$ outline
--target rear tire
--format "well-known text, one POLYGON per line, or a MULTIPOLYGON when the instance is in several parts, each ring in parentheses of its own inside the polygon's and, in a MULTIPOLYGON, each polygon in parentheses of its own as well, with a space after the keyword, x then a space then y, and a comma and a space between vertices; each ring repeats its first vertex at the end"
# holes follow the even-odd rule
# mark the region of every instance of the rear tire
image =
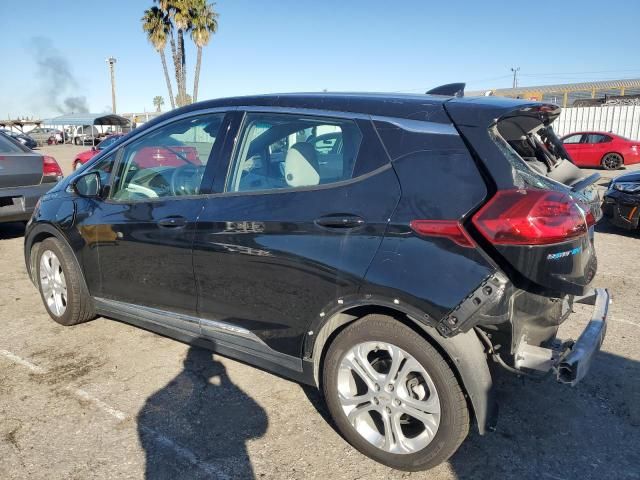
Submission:
POLYGON ((601 164, 605 170, 616 170, 622 167, 624 163, 622 156, 616 153, 608 153, 602 157, 601 164))
POLYGON ((78 146, 81 145, 80 139, 79 137, 75 137, 74 140, 74 144, 78 146))
POLYGON ((69 248, 56 238, 47 238, 32 250, 32 255, 36 255, 37 283, 44 306, 53 320, 62 325, 68 326, 78 324, 89 320, 95 317, 94 306, 78 267, 69 248))
POLYGON ((468 434, 470 421, 468 406, 458 380, 445 360, 431 344, 413 330, 391 317, 376 314, 366 316, 345 328, 331 344, 325 358, 323 370, 323 389, 329 410, 339 430, 347 441, 365 455, 383 464, 400 470, 417 471, 432 468, 447 460, 459 447, 468 434))

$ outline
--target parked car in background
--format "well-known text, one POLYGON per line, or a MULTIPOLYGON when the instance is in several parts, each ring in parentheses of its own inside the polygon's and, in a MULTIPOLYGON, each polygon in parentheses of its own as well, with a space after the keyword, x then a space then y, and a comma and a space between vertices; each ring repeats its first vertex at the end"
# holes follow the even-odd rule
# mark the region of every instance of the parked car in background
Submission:
POLYGON ((54 158, 33 151, 12 138, 0 132, 0 222, 25 221, 29 219, 40 197, 55 185, 62 177, 62 170, 54 158))
POLYGON ((82 152, 78 154, 74 160, 73 166, 73 170, 75 170, 80 166, 88 161, 100 152, 108 147, 112 145, 118 140, 124 136, 124 134, 114 134, 108 136, 101 141, 98 145, 88 150, 82 152))
POLYGON ((640 172, 635 171, 623 174, 612 180, 604 196, 602 209, 605 217, 614 225, 629 230, 637 230, 639 226, 640 212, 640 172))
POLYGON ((84 125, 82 126, 72 127, 70 133, 72 142, 76 145, 83 145, 88 144, 97 145, 105 136, 99 129, 92 125, 84 125))
MULTIPOLYGON (((186 341, 321 389, 335 424, 349 442, 369 457, 395 468, 414 471, 434 467, 454 454, 474 424, 482 435, 496 426, 497 403, 490 366, 538 379, 550 373, 561 383, 574 385, 584 378, 605 336, 609 298, 607 290, 590 288, 597 269, 593 227, 600 215, 600 203, 592 188, 599 175, 586 176, 570 161, 550 126, 561 112, 556 105, 495 97, 463 98, 440 95, 351 94, 282 94, 217 100, 189 105, 158 117, 94 157, 43 198, 25 231, 26 267, 53 321, 72 326, 100 315, 118 319, 186 341), (570 320, 574 303, 593 305, 592 319, 575 342, 557 339, 559 324, 570 320)), ((526 422, 549 413, 530 411, 526 422)))
POLYGON ((51 143, 49 139, 55 139, 55 142, 62 143, 63 141, 64 135, 62 131, 57 129, 45 127, 36 127, 28 132, 27 131, 28 135, 36 141, 38 145, 45 145, 51 143))
POLYGON ((29 136, 25 134, 13 131, 6 129, 0 129, 0 133, 4 133, 4 134, 13 138, 30 149, 33 149, 37 147, 37 143, 34 139, 29 136))
POLYGON ((575 164, 580 167, 602 167, 608 170, 616 170, 625 165, 630 165, 640 163, 640 141, 631 140, 621 136, 605 132, 578 132, 566 135, 561 138, 564 146, 575 164))

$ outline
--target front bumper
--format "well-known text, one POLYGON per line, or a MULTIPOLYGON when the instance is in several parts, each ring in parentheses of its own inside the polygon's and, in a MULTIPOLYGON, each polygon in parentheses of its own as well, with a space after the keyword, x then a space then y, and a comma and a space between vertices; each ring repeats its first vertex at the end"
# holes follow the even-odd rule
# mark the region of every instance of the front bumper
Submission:
POLYGON ((640 219, 640 195, 636 194, 630 194, 613 190, 609 190, 604 197, 602 207, 603 213, 609 222, 616 226, 630 230, 634 230, 639 227, 640 219))
POLYGON ((588 371, 596 354, 600 349, 606 333, 608 311, 611 300, 609 292, 605 289, 598 288, 591 291, 586 295, 574 298, 574 303, 580 303, 595 306, 589 323, 576 341, 556 342, 552 348, 545 348, 521 342, 515 353, 515 368, 525 373, 536 373, 554 372, 559 382, 574 386, 584 378, 588 371))

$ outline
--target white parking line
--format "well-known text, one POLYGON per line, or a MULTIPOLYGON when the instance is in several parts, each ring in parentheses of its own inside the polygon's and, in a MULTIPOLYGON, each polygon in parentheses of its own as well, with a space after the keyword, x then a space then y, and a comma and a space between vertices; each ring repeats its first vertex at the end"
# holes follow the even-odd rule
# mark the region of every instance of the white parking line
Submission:
POLYGON ((13 353, 3 349, 0 349, 0 354, 13 362, 21 365, 27 368, 33 372, 39 374, 45 374, 46 370, 13 353))
POLYGON ((125 420, 127 416, 125 413, 112 407, 101 400, 95 397, 86 391, 85 390, 69 386, 65 388, 71 392, 75 395, 82 399, 92 403, 100 409, 112 416, 120 421, 125 420))
MULTIPOLYGON (((140 429, 162 447, 173 450, 175 454, 214 478, 224 480, 231 479, 228 475, 215 465, 200 461, 194 452, 187 448, 178 444, 168 437, 144 425, 140 425, 140 429)), ((127 419, 127 414, 113 407, 91 394, 85 390, 69 385, 65 389, 80 399, 91 403, 99 409, 120 421, 127 419)), ((47 370, 7 350, 0 349, 0 355, 15 363, 24 367, 37 374, 46 374, 47 370)))

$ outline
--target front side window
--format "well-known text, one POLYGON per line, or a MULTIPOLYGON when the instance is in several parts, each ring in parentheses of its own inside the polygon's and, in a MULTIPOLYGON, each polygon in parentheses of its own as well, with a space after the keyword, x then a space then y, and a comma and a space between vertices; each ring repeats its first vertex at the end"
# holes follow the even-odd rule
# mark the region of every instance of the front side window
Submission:
POLYGON ((354 169, 355 161, 362 138, 361 132, 353 121, 347 120, 277 114, 248 114, 245 120, 239 148, 232 163, 226 189, 231 192, 235 192, 310 187, 332 183, 352 178, 354 169))
POLYGON ((576 144, 580 143, 582 136, 582 134, 575 134, 577 135, 572 135, 564 139, 563 142, 565 144, 576 144))
POLYGON ((211 114, 180 120, 152 131, 123 147, 117 172, 112 183, 111 198, 117 201, 142 201, 148 199, 199 194, 204 171, 220 129, 224 114, 211 114))

